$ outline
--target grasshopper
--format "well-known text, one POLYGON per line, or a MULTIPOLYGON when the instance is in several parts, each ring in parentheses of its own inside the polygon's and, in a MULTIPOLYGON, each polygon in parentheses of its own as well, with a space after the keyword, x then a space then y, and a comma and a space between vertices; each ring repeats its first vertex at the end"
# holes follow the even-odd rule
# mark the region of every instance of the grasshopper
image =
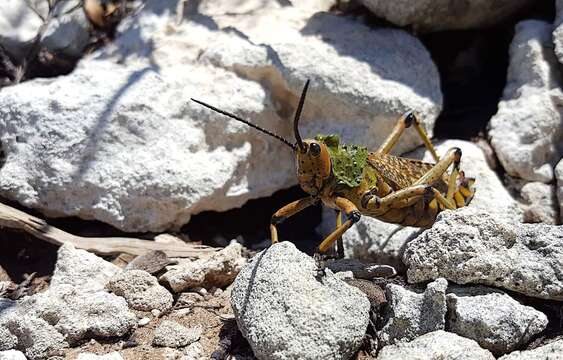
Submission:
POLYGON ((360 220, 361 215, 369 216, 385 222, 422 228, 431 227, 440 211, 466 206, 472 199, 475 191, 473 178, 467 178, 459 168, 462 151, 458 148, 452 148, 440 159, 415 113, 410 111, 403 114, 388 137, 376 151, 370 152, 363 146, 341 144, 338 135, 318 135, 314 138, 302 140, 299 130, 299 121, 310 81, 306 81, 296 111, 293 123, 294 134, 296 142, 292 143, 284 138, 237 116, 195 99, 191 100, 214 111, 246 124, 279 140, 292 149, 296 156, 297 175, 300 186, 309 196, 293 202, 283 207, 272 215, 270 227, 272 244, 278 242, 277 225, 306 208, 320 201, 337 211, 335 230, 324 239, 318 247, 319 252, 324 253, 338 240, 338 255, 343 257, 342 236, 352 225, 360 220), (434 164, 412 159, 390 155, 389 153, 404 131, 413 125, 435 160, 434 164), (347 220, 342 224, 342 213, 346 214, 347 220), (447 173, 449 166, 453 165, 451 173, 447 173))

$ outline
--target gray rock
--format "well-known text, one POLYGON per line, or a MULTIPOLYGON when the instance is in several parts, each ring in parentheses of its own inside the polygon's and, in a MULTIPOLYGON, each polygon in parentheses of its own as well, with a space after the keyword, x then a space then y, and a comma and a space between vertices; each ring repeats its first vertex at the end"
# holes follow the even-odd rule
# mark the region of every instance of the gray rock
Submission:
POLYGON ((179 264, 168 267, 168 271, 160 277, 161 281, 165 282, 171 287, 174 292, 180 292, 197 287, 209 288, 214 287, 225 287, 231 284, 247 260, 241 255, 242 245, 233 240, 230 245, 212 255, 207 259, 200 259, 193 261, 187 260, 179 264))
POLYGON ((12 334, 11 333, 8 329, 8 328, 0 324, 0 351, 12 349, 16 347, 17 343, 18 340, 16 336, 12 334))
POLYGON ((385 324, 382 329, 378 333, 378 338, 383 346, 400 342, 410 341, 424 334, 445 329, 446 301, 446 296, 445 294, 448 284, 445 279, 439 279, 429 284, 424 292, 420 294, 406 289, 401 286, 393 284, 388 284, 386 288, 386 297, 388 302, 388 306, 384 315, 386 320, 385 324))
POLYGON ((126 266, 125 270, 142 270, 147 272, 150 274, 154 274, 162 270, 165 266, 169 265, 174 262, 162 251, 158 250, 151 250, 144 254, 135 258, 126 266))
POLYGON ((495 360, 494 356, 487 350, 483 349, 473 340, 462 337, 452 333, 439 330, 421 336, 409 342, 386 346, 379 353, 377 360, 495 360))
POLYGON ((155 330, 153 341, 153 345, 169 347, 184 347, 198 341, 202 333, 201 327, 187 328, 174 321, 165 320, 155 330))
MULTIPOLYGON (((28 45, 36 35, 39 28, 43 22, 39 16, 27 5, 25 1, 17 0, 5 0, 0 2, 0 13, 3 15, 0 18, 0 43, 11 53, 16 57, 20 58, 24 55, 28 45)), ((33 0, 28 2, 33 5, 43 17, 47 14, 47 3, 40 0, 33 0)))
MULTIPOLYGON (((419 111, 426 127, 431 131, 442 104, 438 72, 422 43, 404 31, 388 29, 373 30, 358 21, 329 15, 320 15, 304 24, 303 15, 285 7, 270 11, 270 23, 279 16, 279 31, 263 21, 248 37, 253 39, 256 33, 274 34, 269 41, 249 42, 241 20, 235 31, 211 29, 196 21, 185 21, 177 27, 168 10, 176 8, 177 0, 150 3, 120 26, 115 44, 82 61, 71 74, 47 80, 35 80, 4 89, 0 95, 0 128, 2 147, 7 160, 0 172, 0 194, 25 206, 37 209, 50 216, 76 216, 103 221, 125 231, 159 231, 179 228, 189 221, 191 215, 207 210, 222 211, 240 206, 250 199, 266 196, 296 183, 293 154, 279 141, 187 101, 191 97, 201 99, 247 118, 262 126, 291 139, 291 118, 306 77, 313 80, 304 114, 302 131, 304 136, 333 132, 341 133, 345 141, 361 143, 374 149, 391 129, 400 113, 411 108, 419 111), (294 27, 295 21, 307 27, 302 30, 294 27)), ((412 149, 421 142, 415 134, 409 134, 401 142, 397 151, 412 149)), ((209 22, 235 21, 236 16, 226 15, 209 15, 209 22)))
POLYGON ((531 307, 522 305, 508 295, 495 290, 479 287, 475 289, 471 287, 467 288, 456 287, 448 289, 447 302, 448 310, 447 327, 450 331, 466 338, 473 339, 482 347, 489 350, 495 355, 506 354, 528 343, 532 337, 538 334, 546 328, 548 320, 544 314, 531 307))
MULTIPOLYGON (((347 257, 363 259, 381 264, 387 264, 392 266, 400 273, 404 273, 406 269, 402 261, 402 257, 406 244, 418 236, 423 230, 411 227, 400 228, 396 225, 382 222, 364 215, 358 223, 344 234, 343 238, 347 257)), ((515 221, 520 221, 522 217, 522 210, 517 202, 508 192, 494 171, 488 165, 483 151, 473 143, 457 140, 449 140, 436 144, 437 154, 443 154, 453 147, 459 147, 462 151, 461 169, 465 172, 466 176, 475 178, 476 193, 469 207, 485 210, 496 216, 502 216, 515 221)), ((334 228, 334 211, 328 210, 324 213, 323 232, 327 233, 334 228)), ((420 158, 432 162, 430 154, 422 148, 404 156, 412 158, 420 158)))
POLYGON ((563 356, 563 340, 558 340, 545 345, 541 346, 532 350, 518 351, 509 354, 501 357, 499 360, 560 360, 563 356))
POLYGON ((329 269, 335 273, 344 272, 352 272, 353 277, 357 279, 363 279, 370 280, 376 278, 385 278, 394 276, 397 274, 394 268, 390 266, 371 263, 366 263, 353 259, 337 259, 339 260, 329 261, 326 265, 329 269))
POLYGON ((557 195, 559 203, 559 207, 560 217, 561 223, 563 223, 563 158, 558 164, 555 169, 556 176, 557 182, 556 187, 557 185, 557 195))
POLYGON ((25 360, 27 359, 23 353, 19 351, 15 350, 10 350, 6 351, 0 351, 0 360, 25 360))
POLYGON ((555 225, 559 223, 559 215, 556 191, 556 187, 549 184, 545 184, 540 182, 531 182, 524 185, 521 190, 521 195, 526 204, 523 205, 524 211, 524 221, 530 223, 542 223, 555 225))
POLYGON ((446 0, 396 0, 392 1, 378 0, 361 0, 362 3, 376 15, 400 26, 412 26, 416 32, 426 32, 459 29, 468 29, 488 27, 501 22, 531 4, 532 0, 498 0, 493 2, 486 0, 470 0, 466 1, 446 0))
POLYGON ((55 288, 62 285, 68 285, 79 288, 83 291, 94 291, 103 289, 110 278, 121 272, 120 268, 85 250, 79 249, 75 249, 73 245, 67 243, 59 248, 57 260, 51 282, 51 287, 55 288))
POLYGON ((61 53, 70 56, 78 57, 82 56, 84 50, 90 39, 90 33, 91 25, 84 12, 81 1, 75 0, 58 2, 58 4, 54 10, 54 18, 47 27, 42 38, 42 45, 54 52, 61 53))
POLYGON ((553 178, 553 168, 563 155, 563 113, 560 106, 563 102, 562 85, 558 62, 552 50, 552 25, 541 21, 530 20, 516 24, 515 35, 510 48, 510 61, 507 78, 507 85, 504 91, 503 97, 498 106, 498 111, 489 124, 489 134, 491 142, 501 163, 509 175, 531 181, 550 182, 553 178))
POLYGON ((554 50, 557 57, 560 63, 563 63, 563 4, 563 0, 555 0, 556 14, 556 18, 554 23, 553 40, 555 46, 554 50))
MULTIPOLYGON (((45 359, 53 355, 60 354, 62 350, 69 346, 63 335, 56 330, 56 328, 43 319, 28 315, 24 312, 10 311, 8 314, 4 313, 0 313, 0 328, 4 328, 10 333, 17 338, 17 344, 14 349, 24 352, 27 358, 32 360, 39 359, 45 359)), ((4 339, 0 339, 0 343, 3 343, 4 339)))
POLYGON ((104 355, 99 355, 92 353, 80 353, 77 358, 76 360, 123 360, 123 358, 120 353, 116 352, 110 352, 112 353, 102 354, 104 355))
POLYGON ((368 324, 370 304, 365 295, 359 290, 335 278, 330 270, 326 270, 326 275, 318 278, 316 265, 314 260, 296 249, 292 243, 282 242, 272 246, 253 257, 240 273, 235 281, 231 295, 231 303, 240 330, 250 344, 256 357, 260 359, 346 359, 353 355, 361 344, 368 324))
POLYGON ((106 286, 107 289, 117 295, 125 298, 129 306, 133 309, 143 311, 150 311, 154 309, 165 311, 171 308, 174 300, 172 294, 165 288, 159 284, 157 279, 145 271, 139 270, 129 270, 121 273, 113 277, 106 286))
POLYGON ((485 212, 468 207, 453 211, 446 211, 438 216, 438 220, 432 228, 407 244, 403 259, 408 268, 407 274, 409 282, 421 282, 443 277, 459 284, 476 283, 494 286, 519 292, 529 296, 563 301, 563 227, 543 224, 528 224, 512 223, 485 212))

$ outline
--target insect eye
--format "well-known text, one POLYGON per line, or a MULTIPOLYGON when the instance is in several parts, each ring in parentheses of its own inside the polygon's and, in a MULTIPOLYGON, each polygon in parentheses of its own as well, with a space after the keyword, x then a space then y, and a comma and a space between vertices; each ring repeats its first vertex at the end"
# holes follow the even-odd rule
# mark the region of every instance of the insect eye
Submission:
POLYGON ((311 143, 310 146, 310 153, 314 156, 318 156, 320 154, 321 150, 320 145, 317 143, 311 143))

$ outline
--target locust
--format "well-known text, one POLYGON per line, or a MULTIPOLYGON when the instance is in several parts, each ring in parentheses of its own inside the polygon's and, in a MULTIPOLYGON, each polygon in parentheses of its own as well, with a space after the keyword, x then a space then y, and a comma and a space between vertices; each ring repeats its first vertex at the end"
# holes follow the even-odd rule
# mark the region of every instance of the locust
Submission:
POLYGON ((246 124, 282 142, 295 153, 298 183, 308 196, 290 203, 277 211, 271 217, 270 230, 272 243, 279 242, 277 225, 306 208, 321 202, 327 206, 336 210, 336 228, 318 246, 318 251, 325 254, 337 240, 339 257, 343 257, 342 235, 364 215, 386 222, 412 227, 429 228, 435 222, 438 213, 446 209, 454 210, 469 204, 475 193, 475 179, 467 177, 460 169, 461 149, 455 147, 450 149, 440 158, 415 112, 408 111, 401 115, 392 131, 376 151, 370 152, 365 146, 341 143, 338 135, 318 135, 311 139, 302 139, 299 130, 299 123, 310 81, 306 81, 298 103, 293 122, 295 143, 224 110, 195 99, 191 100, 216 112, 246 124), (435 163, 391 155, 391 151, 407 128, 415 129, 434 159, 435 163), (342 214, 346 215, 346 221, 342 223, 342 214))

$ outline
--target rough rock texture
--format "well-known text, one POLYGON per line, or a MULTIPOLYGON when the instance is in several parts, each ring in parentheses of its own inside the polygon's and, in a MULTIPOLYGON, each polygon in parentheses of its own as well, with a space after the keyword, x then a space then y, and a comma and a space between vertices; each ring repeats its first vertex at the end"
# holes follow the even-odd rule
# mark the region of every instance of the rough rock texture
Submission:
POLYGON ((556 18, 554 23, 553 40, 555 46, 554 50, 557 57, 560 63, 563 63, 563 4, 563 0, 555 0, 556 12, 556 18))
POLYGON ((117 352, 113 352, 106 354, 102 355, 98 355, 93 353, 80 353, 77 358, 76 360, 123 360, 123 357, 117 352))
POLYGON ((171 308, 174 300, 172 294, 165 288, 159 284, 157 279, 145 271, 139 270, 129 270, 121 273, 112 278, 106 286, 108 290, 119 296, 124 297, 128 304, 133 309, 143 311, 150 311, 154 309, 165 311, 171 308))
POLYGON ((559 340, 542 346, 532 350, 520 351, 516 351, 507 355, 501 357, 499 360, 560 360, 563 356, 563 340, 559 340))
POLYGON ((498 106, 498 111, 489 124, 489 134, 491 142, 501 163, 509 175, 532 181, 550 182, 553 178, 553 167, 563 155, 563 114, 562 110, 563 99, 561 75, 556 57, 552 51, 552 24, 531 20, 516 24, 516 33, 510 48, 510 61, 507 78, 507 85, 504 91, 503 97, 498 106))
POLYGON ((448 0, 396 0, 392 1, 380 0, 361 0, 362 3, 376 15, 400 26, 412 26, 415 30, 423 32, 457 29, 466 29, 486 27, 496 24, 525 8, 533 0, 470 0, 466 1, 448 0))
MULTIPOLYGON (((347 256, 354 258, 367 259, 382 264, 388 264, 394 266, 397 271, 401 273, 405 271, 405 267, 402 261, 402 255, 406 244, 421 233, 421 229, 409 227, 399 230, 397 225, 385 223, 378 220, 363 216, 359 222, 344 234, 343 238, 347 256)), ((445 154, 449 148, 459 147, 462 151, 461 169, 465 171, 467 176, 476 178, 476 193, 469 207, 486 210, 496 216, 502 216, 517 221, 522 220, 522 211, 518 204, 507 191, 496 174, 487 164, 483 151, 475 145, 469 142, 456 140, 449 140, 436 144, 437 154, 445 154)), ((328 232, 334 228, 334 212, 328 208, 323 225, 323 231, 328 232)), ((426 161, 432 162, 430 154, 422 148, 404 156, 412 158, 422 158, 426 161)), ((411 129, 406 131, 415 131, 411 129)))
POLYGON ((466 338, 473 339, 482 347, 489 350, 496 355, 508 353, 528 343, 530 339, 546 328, 548 320, 544 314, 531 307, 522 305, 508 295, 495 290, 482 287, 456 287, 448 289, 447 301, 448 311, 447 326, 448 330, 466 338))
POLYGON ((54 272, 50 284, 52 288, 64 285, 68 285, 79 288, 83 291, 94 291, 103 289, 110 278, 121 272, 120 268, 85 250, 79 249, 75 249, 73 245, 69 244, 65 244, 59 248, 54 272))
POLYGON ((556 191, 556 187, 549 184, 545 184, 540 182, 531 182, 524 185, 521 190, 521 195, 526 204, 524 206, 524 221, 531 223, 544 223, 553 225, 559 223, 559 215, 556 191))
POLYGON ((16 347, 17 343, 18 340, 16 336, 12 334, 11 333, 6 327, 0 327, 0 351, 5 350, 12 349, 16 347))
POLYGON ((421 282, 443 277, 459 284, 474 283, 490 285, 511 290, 535 297, 557 300, 563 300, 563 227, 543 224, 527 224, 511 223, 482 211, 470 208, 463 208, 455 211, 447 211, 439 215, 438 220, 432 228, 407 244, 403 259, 408 268, 407 274, 409 282, 421 282))
POLYGON ((21 352, 16 350, 10 350, 6 351, 0 351, 0 360, 26 360, 26 359, 25 355, 21 352))
MULTIPOLYGON (((53 19, 45 31, 41 40, 41 45, 49 51, 76 57, 81 55, 90 38, 89 31, 91 26, 80 5, 78 0, 64 0, 53 10, 53 19)), ((15 56, 19 58, 24 55, 26 50, 36 35, 43 22, 37 14, 31 9, 30 4, 41 16, 46 17, 48 10, 45 2, 40 0, 21 1, 17 0, 5 0, 0 3, 0 12, 3 16, 0 20, 0 43, 15 56)))
POLYGON ((557 182, 556 187, 557 185, 557 195, 559 203, 559 207, 560 217, 561 222, 563 225, 563 158, 557 165, 555 170, 557 182))
POLYGON ((428 285, 424 293, 420 294, 406 289, 401 286, 393 284, 388 284, 386 288, 386 297, 388 302, 388 306, 385 315, 386 323, 378 334, 378 338, 383 346, 400 342, 410 341, 424 334, 445 329, 446 301, 446 297, 445 292, 448 285, 446 279, 438 279, 428 285))
POLYGON ((452 333, 439 330, 421 336, 410 342, 402 343, 386 346, 379 352, 377 359, 380 360, 482 360, 495 360, 494 356, 487 350, 483 349, 473 340, 462 337, 452 333))
POLYGON ((330 270, 326 270, 326 275, 318 279, 315 261, 311 258, 297 250, 293 244, 288 242, 281 242, 254 256, 238 275, 231 293, 231 302, 240 330, 249 342, 255 355, 260 359, 347 359, 356 351, 362 342, 368 324, 370 304, 365 295, 359 290, 335 278, 330 270))
POLYGON ((218 252, 213 254, 210 258, 184 262, 174 266, 170 266, 167 272, 161 276, 160 280, 166 282, 171 287, 174 292, 181 292, 191 288, 198 287, 210 288, 213 287, 224 287, 230 285, 246 262, 246 260, 241 254, 242 246, 234 240, 231 244, 218 252))
POLYGON ((187 328, 174 321, 166 320, 161 323, 155 330, 154 335, 153 344, 157 346, 174 347, 183 347, 198 341, 202 333, 202 329, 198 327, 192 328, 187 328))
MULTIPOLYGON (((423 45, 416 38, 401 30, 368 28, 359 21, 323 14, 308 20, 291 5, 267 11, 270 20, 281 18, 289 21, 276 21, 275 29, 263 18, 252 27, 248 18, 201 8, 208 13, 201 21, 185 21, 177 27, 174 15, 178 0, 147 1, 142 10, 120 26, 115 44, 82 61, 72 74, 52 79, 39 79, 3 89, 0 95, 0 141, 7 160, 0 172, 0 195, 52 216, 67 215, 103 221, 126 231, 159 231, 178 228, 189 221, 191 215, 207 210, 222 211, 240 206, 250 199, 265 196, 296 183, 293 155, 285 145, 244 125, 227 119, 187 100, 192 97, 217 105, 291 139, 291 118, 306 77, 312 81, 303 121, 302 135, 310 136, 320 132, 341 132, 344 139, 375 148, 392 127, 400 113, 412 107, 420 112, 425 125, 431 131, 442 102, 438 73, 423 45), (275 34, 270 40, 254 41, 257 32, 275 34), (219 30, 217 24, 230 22, 236 28, 219 30)), ((399 151, 411 149, 422 142, 412 133, 400 142, 399 151)))

